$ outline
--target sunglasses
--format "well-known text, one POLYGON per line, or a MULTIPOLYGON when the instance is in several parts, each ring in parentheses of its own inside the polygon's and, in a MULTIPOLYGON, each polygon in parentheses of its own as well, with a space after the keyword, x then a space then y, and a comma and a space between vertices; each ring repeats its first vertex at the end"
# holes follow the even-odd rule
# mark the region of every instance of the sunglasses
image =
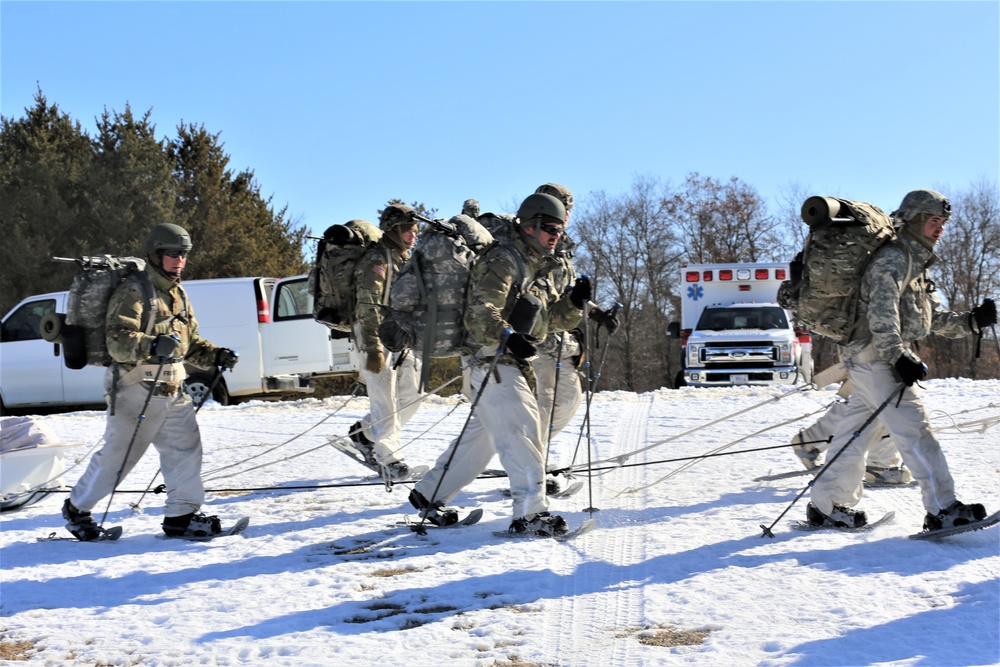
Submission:
POLYGON ((174 259, 181 258, 186 258, 190 252, 187 250, 164 250, 162 252, 163 256, 169 257, 174 259))
POLYGON ((561 227, 553 225, 547 224, 543 224, 539 226, 540 230, 552 236, 559 236, 565 234, 565 229, 561 227))

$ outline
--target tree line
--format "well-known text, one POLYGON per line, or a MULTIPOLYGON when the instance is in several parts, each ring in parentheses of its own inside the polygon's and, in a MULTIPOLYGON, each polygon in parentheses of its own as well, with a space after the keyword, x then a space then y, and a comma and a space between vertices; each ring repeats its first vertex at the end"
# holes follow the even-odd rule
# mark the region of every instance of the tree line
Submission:
POLYGON ((173 138, 158 138, 149 113, 137 117, 127 105, 123 112, 105 111, 97 121, 96 133, 92 137, 39 91, 22 119, 3 118, 0 138, 0 227, 5 231, 0 250, 0 312, 4 313, 26 296, 67 289, 77 267, 52 261, 52 256, 73 257, 104 254, 136 255, 153 223, 177 223, 191 234, 194 250, 184 275, 189 279, 260 275, 291 276, 307 271, 304 253, 307 229, 288 219, 285 207, 278 210, 263 195, 252 170, 233 171, 217 135, 193 124, 179 124, 173 138))
MULTIPOLYGON (((67 289, 76 267, 51 261, 52 256, 137 253, 152 222, 175 222, 190 231, 195 249, 185 273, 188 279, 259 275, 288 276, 306 272, 313 257, 307 230, 264 197, 251 169, 234 171, 218 137, 201 126, 180 123, 174 137, 158 139, 149 112, 137 117, 127 105, 123 112, 103 112, 92 137, 39 91, 22 119, 3 118, 0 140, 0 221, 5 237, 0 249, 0 313, 4 313, 27 295, 67 289)), ((592 192, 576 198, 569 232, 580 245, 575 259, 579 272, 592 275, 597 299, 604 307, 621 302, 621 329, 609 340, 600 333, 594 342, 593 363, 605 359, 599 388, 641 392, 673 385, 680 368, 679 341, 665 336, 669 322, 680 319, 680 266, 697 263, 788 261, 801 248, 807 229, 799 216, 799 206, 809 195, 818 194, 793 185, 773 208, 751 185, 735 177, 721 180, 691 172, 679 185, 668 184, 653 176, 635 177, 627 193, 592 192)), ((936 251, 942 260, 930 270, 941 298, 955 310, 969 310, 987 296, 1000 297, 1000 195, 996 183, 982 181, 949 193, 954 212, 936 251)), ((918 352, 931 368, 931 377, 998 378, 1000 374, 996 343, 986 337, 976 359, 976 339, 947 340, 931 336, 918 352)), ((836 362, 836 348, 828 341, 814 336, 814 356, 818 370, 836 362)), ((432 217, 436 211, 414 201, 413 207, 432 217)))

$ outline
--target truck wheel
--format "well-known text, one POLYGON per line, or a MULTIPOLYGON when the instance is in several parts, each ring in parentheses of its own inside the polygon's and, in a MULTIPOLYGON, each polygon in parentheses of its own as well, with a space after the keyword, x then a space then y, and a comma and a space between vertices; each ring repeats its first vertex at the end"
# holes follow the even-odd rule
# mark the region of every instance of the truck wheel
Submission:
POLYGON ((685 380, 684 379, 684 375, 683 371, 679 371, 675 377, 674 388, 677 389, 686 386, 685 380))
MULTIPOLYGON (((199 372, 191 375, 185 380, 184 391, 189 395, 196 406, 200 405, 205 398, 214 379, 214 374, 206 372, 199 372)), ((212 398, 221 405, 225 406, 230 404, 230 397, 224 379, 220 379, 212 392, 212 398)))

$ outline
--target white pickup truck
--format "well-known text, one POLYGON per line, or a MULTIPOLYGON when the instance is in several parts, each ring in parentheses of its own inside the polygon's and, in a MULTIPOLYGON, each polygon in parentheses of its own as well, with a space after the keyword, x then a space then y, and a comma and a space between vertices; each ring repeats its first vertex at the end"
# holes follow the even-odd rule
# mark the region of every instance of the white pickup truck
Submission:
MULTIPOLYGON (((291 392, 313 392, 313 377, 356 373, 359 359, 350 338, 332 339, 328 328, 314 320, 306 275, 282 279, 255 277, 184 281, 184 285, 197 318, 201 335, 215 344, 238 351, 241 359, 232 372, 225 372, 213 388, 213 398, 224 405, 235 399, 291 392)), ((3 318, 0 333, 0 412, 7 408, 103 405, 104 368, 90 365, 78 371, 65 368, 60 345, 42 339, 38 323, 49 313, 66 313, 67 291, 27 297, 3 318)), ((185 389, 199 402, 211 386, 216 374, 192 368, 185 389)))
POLYGON ((681 339, 682 370, 675 381, 675 386, 724 386, 746 384, 791 384, 797 381, 810 382, 812 375, 811 340, 809 331, 794 327, 791 313, 776 303, 778 288, 787 275, 788 263, 737 263, 733 264, 704 264, 682 267, 680 272, 681 322, 671 323, 670 334, 681 339))

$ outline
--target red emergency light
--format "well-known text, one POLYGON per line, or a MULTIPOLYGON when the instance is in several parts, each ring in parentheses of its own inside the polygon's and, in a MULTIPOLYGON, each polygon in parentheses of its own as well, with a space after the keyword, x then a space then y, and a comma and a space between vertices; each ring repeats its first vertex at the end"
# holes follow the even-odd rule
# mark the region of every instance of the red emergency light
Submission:
POLYGON ((698 282, 699 278, 699 273, 696 271, 686 271, 685 274, 685 281, 690 283, 691 282, 698 282))
POLYGON ((719 273, 720 280, 727 281, 731 281, 733 278, 733 271, 729 269, 721 269, 719 273))
POLYGON ((767 280, 769 277, 769 269, 755 269, 755 279, 760 280, 767 280))

